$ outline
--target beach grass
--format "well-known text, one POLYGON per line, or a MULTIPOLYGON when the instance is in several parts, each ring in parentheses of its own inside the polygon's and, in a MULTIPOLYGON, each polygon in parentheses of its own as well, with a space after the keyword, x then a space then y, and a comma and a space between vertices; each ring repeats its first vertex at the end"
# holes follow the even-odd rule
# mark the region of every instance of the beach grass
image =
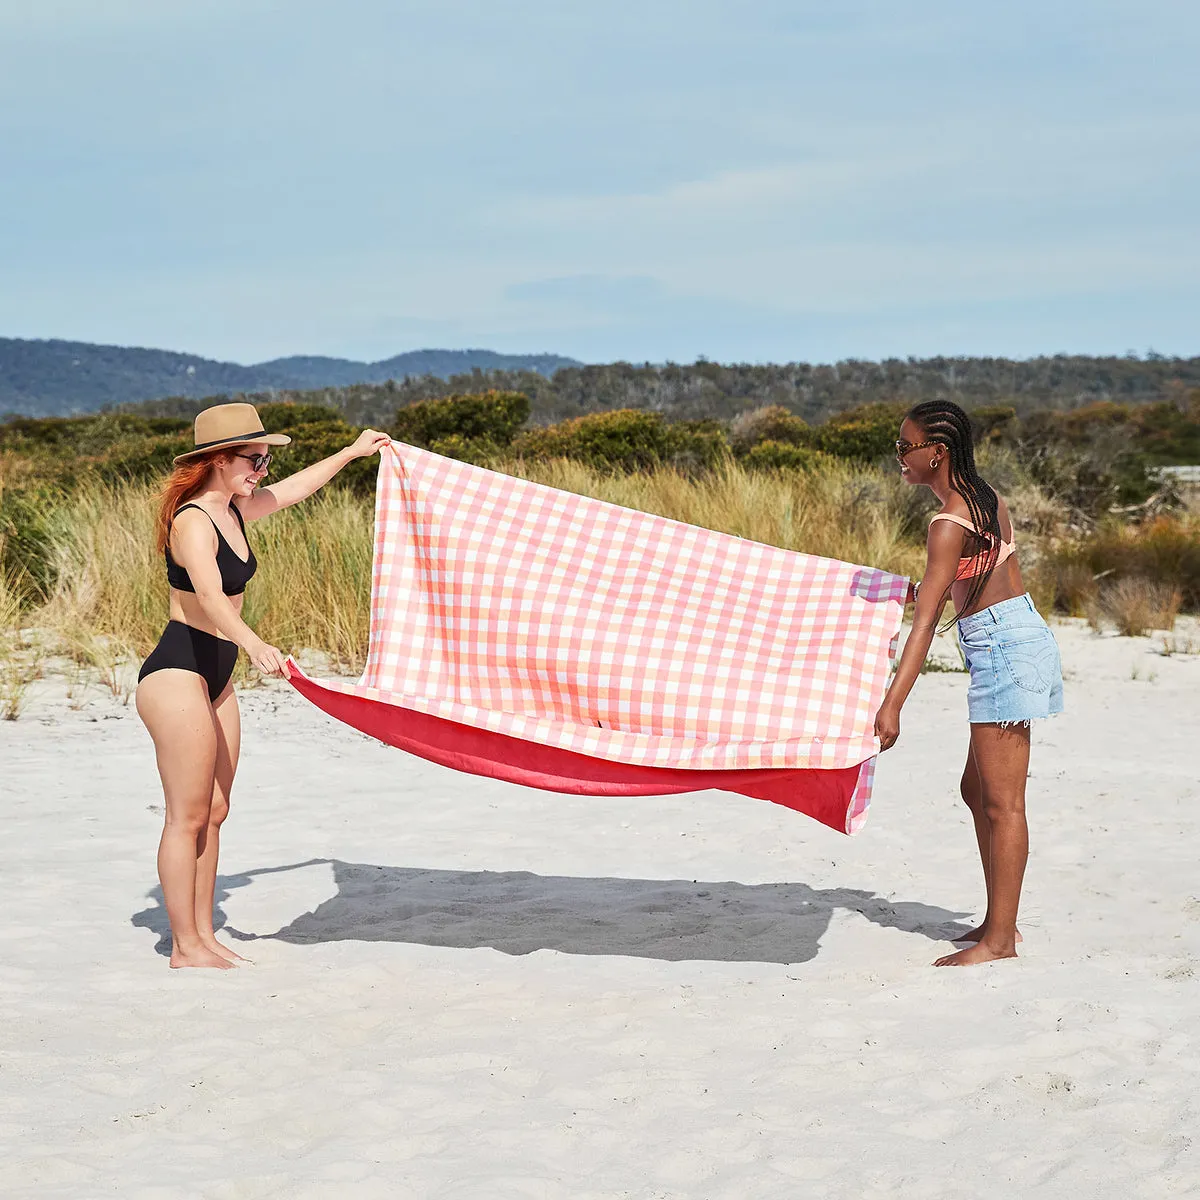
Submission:
MULTIPOLYGON (((0 499, 6 482, 20 484, 20 503, 0 539, 0 632, 35 627, 52 637, 56 650, 120 688, 118 663, 150 652, 166 622, 168 596, 162 557, 154 550, 155 483, 84 478, 67 490, 47 487, 31 502, 20 462, 0 458, 0 499)), ((701 473, 666 465, 631 473, 601 470, 574 460, 510 460, 494 464, 499 470, 546 485, 783 548, 873 566, 917 578, 923 569, 925 528, 933 500, 886 469, 823 456, 805 469, 764 470, 727 458, 701 473)), ((1200 520, 1190 515, 1137 528, 1106 528, 1082 537, 1071 534, 1066 508, 1026 480, 1007 480, 1021 544, 1023 571, 1038 608, 1115 624, 1123 633, 1145 628, 1171 629, 1175 612, 1194 607, 1199 584, 1200 520)), ((371 498, 334 484, 303 504, 254 525, 250 533, 261 567, 246 595, 245 619, 264 639, 286 651, 319 651, 330 665, 349 672, 361 671, 368 642, 373 523, 371 498)))
MULTIPOLYGON (((811 472, 749 471, 731 460, 713 473, 694 478, 668 467, 631 475, 603 473, 574 461, 504 463, 507 472, 580 494, 793 550, 875 565, 904 574, 917 574, 922 564, 921 517, 910 488, 875 471, 833 462, 811 472)), ((118 484, 89 480, 55 499, 38 532, 39 573, 48 581, 41 596, 28 578, 22 584, 10 573, 0 585, 0 627, 11 630, 23 622, 53 633, 62 652, 108 676, 121 655, 145 655, 155 643, 167 618, 167 589, 161 556, 154 549, 155 486, 140 481, 118 484)), ((373 521, 371 501, 332 486, 310 500, 250 527, 260 570, 246 596, 245 619, 265 640, 286 650, 318 649, 344 671, 361 670, 368 640, 373 521)))
POLYGON ((1104 587, 1100 592, 1099 605, 1102 613, 1109 618, 1122 636, 1144 636, 1151 631, 1173 632, 1179 611, 1181 598, 1179 590, 1144 578, 1133 577, 1118 580, 1104 587))
POLYGON ((747 469, 730 458, 705 475, 692 476, 670 467, 629 474, 604 474, 576 461, 558 460, 508 463, 509 472, 539 483, 790 550, 876 566, 903 575, 918 575, 923 568, 924 514, 931 510, 921 496, 895 475, 833 459, 803 471, 747 469))
MULTIPOLYGON (((50 545, 52 584, 46 597, 20 608, 16 600, 21 590, 10 583, 0 594, 0 618, 9 629, 24 621, 52 633, 61 652, 115 680, 116 664, 129 655, 144 655, 154 646, 167 619, 168 595, 163 560, 154 547, 155 487, 142 483, 116 485, 91 480, 60 500, 50 545)), ((370 504, 346 491, 332 487, 307 502, 251 527, 251 537, 261 566, 247 595, 243 617, 264 639, 285 649, 318 648, 343 670, 360 670, 367 645, 372 551, 372 513, 370 504)))

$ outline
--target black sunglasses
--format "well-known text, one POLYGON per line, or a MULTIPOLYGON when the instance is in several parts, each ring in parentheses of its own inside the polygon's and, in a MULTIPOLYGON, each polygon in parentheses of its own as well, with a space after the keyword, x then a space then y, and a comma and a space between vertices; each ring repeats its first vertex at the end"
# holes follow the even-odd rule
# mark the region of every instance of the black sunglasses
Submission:
POLYGON ((235 456, 245 459, 251 463, 254 471, 256 473, 266 470, 269 466, 272 460, 272 456, 270 452, 263 454, 236 454, 235 456))

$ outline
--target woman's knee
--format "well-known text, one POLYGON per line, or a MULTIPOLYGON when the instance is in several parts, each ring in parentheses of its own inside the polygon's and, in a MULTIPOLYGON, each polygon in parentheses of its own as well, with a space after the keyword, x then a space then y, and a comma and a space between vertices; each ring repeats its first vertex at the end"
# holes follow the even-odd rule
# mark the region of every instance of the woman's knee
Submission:
POLYGON ((211 824, 211 796, 202 800, 197 799, 189 803, 168 803, 165 821, 165 825, 168 831, 198 836, 211 824))
POLYGON ((1024 818, 1025 812, 1025 797, 1022 789, 1013 788, 1011 789, 988 789, 982 800, 982 809, 988 820, 992 822, 1005 819, 1024 818))

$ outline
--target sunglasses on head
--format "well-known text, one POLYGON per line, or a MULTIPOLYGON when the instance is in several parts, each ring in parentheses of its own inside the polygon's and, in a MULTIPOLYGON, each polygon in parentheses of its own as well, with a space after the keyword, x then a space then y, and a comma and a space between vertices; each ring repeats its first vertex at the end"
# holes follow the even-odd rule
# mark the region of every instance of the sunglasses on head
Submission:
POLYGON ((253 471, 256 473, 266 470, 269 466, 272 460, 272 456, 270 452, 262 454, 236 454, 235 456, 249 461, 252 465, 253 471))

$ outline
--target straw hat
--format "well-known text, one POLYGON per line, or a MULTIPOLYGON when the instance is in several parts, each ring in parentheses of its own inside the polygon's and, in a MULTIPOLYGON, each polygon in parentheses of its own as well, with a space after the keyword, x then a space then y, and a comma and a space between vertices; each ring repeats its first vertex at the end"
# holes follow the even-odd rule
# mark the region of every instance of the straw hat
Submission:
POLYGON ((240 402, 215 405, 200 412, 194 422, 194 449, 174 458, 174 464, 215 449, 255 443, 265 443, 274 447, 290 444, 291 438, 283 434, 266 433, 260 417, 252 404, 240 402))

